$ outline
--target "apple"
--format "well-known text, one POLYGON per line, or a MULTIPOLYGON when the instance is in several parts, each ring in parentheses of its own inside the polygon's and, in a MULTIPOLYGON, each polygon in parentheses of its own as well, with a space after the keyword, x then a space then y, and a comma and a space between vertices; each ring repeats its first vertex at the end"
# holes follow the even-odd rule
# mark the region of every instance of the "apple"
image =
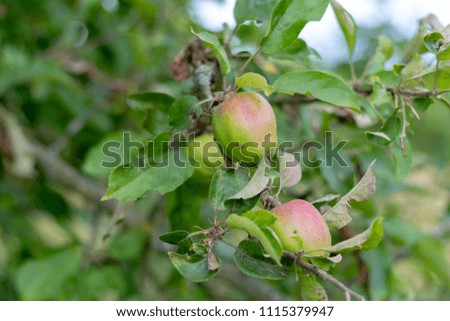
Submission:
POLYGON ((242 92, 233 95, 217 106, 213 113, 212 120, 213 132, 222 150, 234 163, 238 162, 246 166, 255 166, 265 156, 271 156, 276 151, 277 141, 277 135, 276 120, 274 112, 268 101, 260 95, 254 92, 242 92))
POLYGON ((187 154, 191 159, 195 161, 195 172, 201 176, 209 178, 213 175, 216 169, 224 166, 224 159, 222 154, 217 144, 214 140, 214 136, 210 133, 206 133, 198 136, 191 140, 187 144, 187 154))
POLYGON ((296 253, 300 251, 311 252, 311 256, 324 255, 324 251, 318 251, 318 250, 331 246, 331 237, 329 229, 321 214, 312 204, 304 200, 296 199, 273 208, 272 211, 277 217, 277 221, 273 224, 272 228, 280 240, 284 249, 296 253))

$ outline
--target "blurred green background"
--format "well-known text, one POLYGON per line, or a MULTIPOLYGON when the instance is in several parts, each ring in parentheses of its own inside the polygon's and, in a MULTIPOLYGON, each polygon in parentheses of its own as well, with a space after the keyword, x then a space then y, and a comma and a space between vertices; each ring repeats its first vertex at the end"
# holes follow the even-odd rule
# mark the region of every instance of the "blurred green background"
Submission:
MULTIPOLYGON (((0 7, 0 300, 248 300, 295 299, 299 298, 299 288, 293 277, 281 282, 267 282, 248 278, 232 264, 230 249, 218 248, 224 264, 218 277, 201 284, 188 282, 174 270, 166 253, 169 249, 158 240, 159 235, 170 229, 166 211, 174 212, 173 203, 179 207, 176 211, 199 210, 206 219, 211 210, 206 195, 190 195, 193 191, 179 191, 169 195, 171 208, 167 210, 165 199, 156 193, 134 203, 99 202, 106 188, 109 169, 100 168, 102 142, 120 137, 125 129, 140 139, 151 138, 136 125, 136 116, 125 105, 127 95, 139 91, 165 92, 175 96, 191 91, 191 82, 177 83, 172 78, 172 61, 194 37, 190 32, 191 26, 201 29, 190 0, 111 0, 47 1, 3 0, 0 7)), ((376 157, 377 192, 369 201, 355 204, 352 230, 363 231, 374 215, 384 215, 385 236, 382 244, 375 250, 345 257, 343 262, 331 271, 334 276, 372 300, 450 300, 449 165, 450 112, 447 106, 433 106, 420 113, 421 119, 411 127, 414 155, 410 172, 400 180, 388 153, 372 144, 354 124, 341 123, 336 115, 318 111, 311 106, 296 110, 276 107, 281 139, 307 140, 324 138, 314 127, 334 131, 337 138, 350 140, 344 151, 351 163, 367 165, 376 157), (290 111, 299 117, 288 117, 290 111)), ((291 191, 290 197, 304 197, 312 200, 328 193, 345 194, 353 185, 358 168, 305 169, 302 183, 291 191)), ((360 32, 367 54, 376 46, 376 37, 382 33, 393 34, 391 25, 385 23, 370 29, 362 27, 360 32)), ((238 35, 242 43, 251 42, 253 30, 242 30, 238 35)), ((343 295, 324 283, 331 299, 342 300, 343 295)), ((396 48, 405 48, 408 39, 396 39, 396 48)), ((344 237, 346 230, 333 234, 334 241, 344 237)), ((368 57, 363 56, 355 65, 360 66, 368 57)), ((346 66, 334 65, 337 73, 346 66)), ((303 63, 311 64, 309 55, 303 63)), ((194 6, 201 9, 201 0, 194 6)))

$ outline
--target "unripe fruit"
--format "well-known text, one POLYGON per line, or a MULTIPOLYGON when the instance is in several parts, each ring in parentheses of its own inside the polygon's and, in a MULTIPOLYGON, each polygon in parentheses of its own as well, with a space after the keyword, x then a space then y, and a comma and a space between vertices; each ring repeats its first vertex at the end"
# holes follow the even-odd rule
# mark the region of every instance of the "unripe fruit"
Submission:
MULTIPOLYGON (((329 229, 321 214, 313 205, 306 201, 297 199, 286 203, 276 207, 271 211, 277 216, 277 221, 273 224, 273 229, 279 238, 284 249, 296 253, 300 251, 310 252, 331 246, 331 237, 329 229)), ((323 255, 324 251, 318 251, 310 254, 313 255, 323 255)))
POLYGON ((192 140, 188 142, 187 147, 187 155, 195 161, 196 174, 197 173, 208 178, 211 177, 216 169, 224 166, 224 159, 222 154, 212 134, 203 134, 196 137, 192 140))
POLYGON ((276 150, 277 140, 276 119, 272 107, 266 99, 257 93, 251 92, 241 92, 228 98, 215 109, 212 118, 213 131, 220 147, 228 157, 234 162, 239 162, 245 165, 256 165, 266 155, 272 155, 276 150))

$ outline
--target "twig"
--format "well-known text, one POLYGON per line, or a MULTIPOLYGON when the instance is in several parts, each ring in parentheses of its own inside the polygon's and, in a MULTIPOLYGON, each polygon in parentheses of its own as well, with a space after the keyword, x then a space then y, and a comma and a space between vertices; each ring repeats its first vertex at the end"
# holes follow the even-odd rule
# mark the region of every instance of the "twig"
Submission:
POLYGON ((413 106, 407 101, 405 103, 406 105, 411 111, 417 120, 420 120, 420 116, 419 115, 413 106))
POLYGON ((101 202, 100 200, 105 192, 105 188, 78 173, 78 171, 64 161, 56 155, 55 155, 46 147, 36 141, 32 141, 31 144, 33 151, 36 156, 37 161, 41 164, 44 171, 47 176, 64 185, 74 188, 95 204, 100 204, 102 208, 106 208, 113 213, 115 209, 114 203, 108 202, 101 202))
POLYGON ((433 93, 436 93, 437 91, 437 84, 438 78, 439 66, 440 60, 441 59, 437 58, 435 71, 433 87, 433 93))
MULTIPOLYGON (((420 97, 425 98, 433 96, 435 96, 448 92, 448 90, 444 90, 438 91, 437 90, 427 91, 414 89, 399 87, 385 87, 386 90, 394 94, 398 94, 406 96, 420 97)), ((367 88, 363 88, 360 84, 356 83, 353 84, 353 89, 357 92, 361 94, 370 95, 373 91, 371 87, 367 88)))
POLYGON ((49 148, 54 154, 59 154, 65 147, 73 136, 75 136, 86 124, 91 118, 94 114, 98 112, 95 108, 91 108, 81 115, 70 122, 65 131, 49 148))
POLYGON ((290 252, 284 251, 284 255, 289 258, 293 260, 304 269, 309 271, 315 274, 320 277, 324 280, 332 284, 343 292, 347 300, 349 300, 353 297, 358 300, 364 301, 365 297, 355 292, 326 272, 317 267, 302 260, 295 254, 290 252))
POLYGON ((249 57, 239 70, 238 75, 242 75, 244 72, 246 68, 249 64, 255 57, 256 56, 261 52, 261 48, 258 49, 258 50, 249 57))
POLYGON ((124 220, 129 209, 131 209, 133 203, 122 202, 118 202, 117 205, 113 215, 109 221, 108 225, 105 230, 101 233, 100 238, 103 242, 104 241, 109 237, 111 236, 113 230, 120 222, 124 220))
POLYGON ((401 133, 399 137, 400 141, 400 145, 402 150, 403 155, 407 155, 406 144, 405 146, 406 134, 406 130, 409 125, 408 121, 407 121, 405 104, 402 96, 401 95, 399 99, 402 113, 402 126, 401 133))

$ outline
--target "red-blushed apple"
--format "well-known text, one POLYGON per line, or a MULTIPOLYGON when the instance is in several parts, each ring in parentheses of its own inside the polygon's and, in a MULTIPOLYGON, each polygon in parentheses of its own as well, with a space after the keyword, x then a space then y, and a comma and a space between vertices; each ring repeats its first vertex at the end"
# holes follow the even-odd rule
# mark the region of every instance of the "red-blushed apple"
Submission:
POLYGON ((276 120, 274 112, 268 101, 260 95, 254 92, 240 92, 228 98, 217 107, 213 112, 212 121, 214 135, 224 153, 234 162, 238 162, 247 166, 252 166, 258 164, 261 159, 266 155, 271 155, 276 151, 277 141, 277 135, 276 120))
POLYGON ((315 251, 331 246, 331 237, 329 229, 321 214, 311 203, 303 200, 297 199, 275 207, 272 212, 278 217, 272 228, 279 238, 284 249, 296 253, 300 251, 310 252, 311 256, 320 255, 324 255, 324 251, 315 251))

